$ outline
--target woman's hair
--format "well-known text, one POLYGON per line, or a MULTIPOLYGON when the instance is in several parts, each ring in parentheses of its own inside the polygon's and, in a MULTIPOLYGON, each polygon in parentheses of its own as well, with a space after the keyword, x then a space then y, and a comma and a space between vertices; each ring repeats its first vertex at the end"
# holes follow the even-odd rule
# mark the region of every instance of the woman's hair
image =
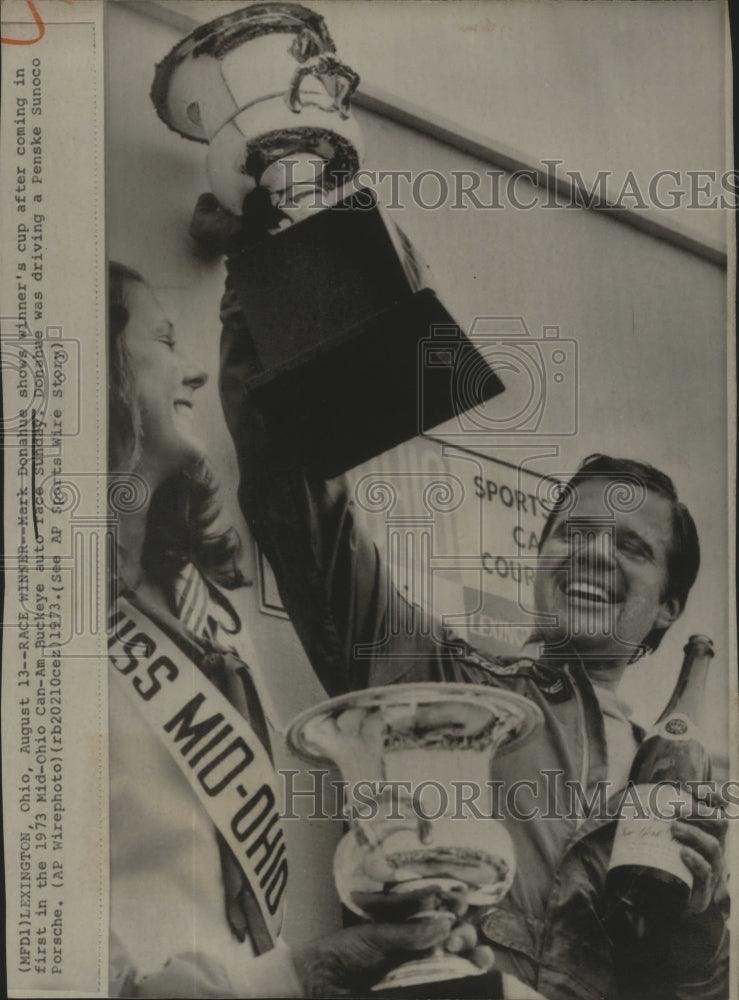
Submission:
MULTIPOLYGON (((184 565, 191 561, 210 578, 227 587, 235 587, 245 582, 236 562, 240 547, 239 536, 232 527, 225 530, 213 529, 220 511, 214 477, 207 461, 200 459, 190 468, 172 476, 155 491, 149 508, 145 540, 142 552, 142 565, 149 578, 167 586, 184 565)), ((110 469, 124 471, 134 467, 140 453, 143 430, 124 333, 129 320, 129 291, 137 283, 148 287, 144 278, 136 271, 122 264, 110 262, 108 279, 109 325, 109 395, 108 460, 110 469)))

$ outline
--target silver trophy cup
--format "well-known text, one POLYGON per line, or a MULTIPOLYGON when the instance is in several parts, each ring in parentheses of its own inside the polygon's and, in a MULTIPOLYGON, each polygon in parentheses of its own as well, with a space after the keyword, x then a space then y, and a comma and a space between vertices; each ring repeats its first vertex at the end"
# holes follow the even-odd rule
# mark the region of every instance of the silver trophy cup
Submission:
POLYGON ((183 39, 157 67, 151 95, 159 116, 171 128, 187 138, 208 143, 207 172, 213 194, 227 211, 241 216, 244 198, 259 185, 269 189, 294 222, 308 211, 327 206, 322 197, 353 176, 363 156, 362 136, 350 112, 350 100, 360 77, 338 59, 324 19, 299 3, 256 3, 205 24, 183 39))
MULTIPOLYGON (((312 763, 336 763, 347 783, 344 806, 351 829, 341 840, 334 856, 334 877, 340 899, 353 913, 375 921, 412 919, 425 915, 431 909, 452 909, 461 894, 471 906, 490 906, 499 902, 511 886, 517 868, 512 841, 501 819, 481 819, 466 812, 460 797, 461 789, 479 785, 484 797, 496 753, 507 752, 527 739, 542 719, 538 708, 522 696, 482 685, 422 683, 388 686, 342 696, 313 707, 292 722, 287 740, 296 753, 312 763)), ((374 989, 388 990, 475 975, 481 971, 467 959, 438 950, 393 969, 374 989)))
MULTIPOLYGON (((206 163, 211 190, 220 208, 214 215, 229 228, 227 269, 243 318, 239 342, 225 345, 224 363, 232 357, 253 359, 242 385, 277 437, 322 476, 333 477, 501 393, 503 386, 436 297, 429 272, 409 242, 380 208, 373 191, 351 184, 361 162, 363 142, 349 105, 358 82, 356 73, 340 61, 323 18, 297 2, 255 3, 198 27, 173 48, 157 67, 150 96, 161 119, 183 137, 208 144, 206 163), (427 342, 441 329, 445 343, 436 360, 428 361, 427 342)), ((192 229, 208 253, 203 228, 192 229)))

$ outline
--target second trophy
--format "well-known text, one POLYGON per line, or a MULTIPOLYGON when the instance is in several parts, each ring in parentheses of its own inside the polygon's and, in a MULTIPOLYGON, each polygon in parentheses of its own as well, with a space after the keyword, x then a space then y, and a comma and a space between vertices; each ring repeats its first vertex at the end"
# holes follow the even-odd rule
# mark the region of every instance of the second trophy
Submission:
MULTIPOLYGON (((462 788, 488 788, 494 754, 507 751, 527 739, 541 720, 540 711, 524 697, 483 685, 426 683, 389 686, 345 695, 316 706, 292 721, 287 738, 294 751, 310 762, 337 764, 346 782, 345 813, 352 827, 337 846, 333 871, 340 899, 353 912, 368 919, 398 921, 422 917, 431 909, 453 909, 460 898, 472 906, 491 906, 503 899, 515 876, 515 856, 511 839, 501 819, 480 819, 464 810, 462 788)), ((389 990, 476 975, 478 968, 462 957, 438 951, 406 963, 391 971, 374 989, 389 990)))

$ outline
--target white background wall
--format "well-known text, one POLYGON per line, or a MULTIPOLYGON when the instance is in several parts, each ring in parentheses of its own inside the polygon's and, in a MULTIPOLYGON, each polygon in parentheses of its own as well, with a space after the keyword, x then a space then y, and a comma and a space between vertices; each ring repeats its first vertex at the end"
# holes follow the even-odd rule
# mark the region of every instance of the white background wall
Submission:
MULTIPOLYGON (((722 2, 613 3, 608 0, 591 0, 585 5, 576 2, 489 0, 351 0, 322 0, 308 5, 325 16, 341 57, 360 72, 362 87, 383 89, 519 152, 526 160, 562 159, 562 169, 579 170, 586 179, 608 169, 617 192, 631 170, 643 188, 659 170, 723 170, 725 162, 723 29, 726 12, 722 2)), ((725 238, 725 216, 714 210, 689 209, 658 211, 661 217, 716 239, 725 238)), ((164 0, 160 5, 203 21, 212 17, 202 0, 164 0)), ((244 5, 238 0, 218 0, 217 12, 236 10, 244 5)), ((680 186, 687 191, 690 182, 684 175, 680 186)))
MULTIPOLYGON (((728 649, 728 518, 726 452, 726 274, 720 267, 598 214, 578 209, 452 210, 448 204, 435 212, 410 206, 396 216, 433 267, 440 297, 463 326, 481 315, 523 316, 534 338, 546 324, 577 343, 579 418, 575 436, 540 438, 558 449, 556 457, 531 463, 534 472, 569 473, 583 456, 597 450, 649 460, 671 475, 698 522, 704 565, 687 609, 658 654, 637 667, 623 695, 638 694, 639 716, 649 723, 660 709, 672 686, 688 634, 704 631, 714 637, 718 653, 711 688, 713 737, 721 750, 726 748, 728 649)), ((724 169, 722 4, 381 3, 321 4, 343 57, 370 81, 400 93, 535 159, 558 156, 587 177, 607 168, 619 179, 631 168, 641 180, 659 169, 724 169)), ((193 204, 206 185, 203 148, 165 129, 147 98, 154 66, 180 37, 176 30, 111 3, 107 9, 107 236, 110 256, 139 268, 159 290, 180 334, 214 376, 219 330, 216 310, 223 279, 222 264, 199 259, 186 232, 193 204)), ((358 113, 366 137, 367 167, 419 171, 487 170, 489 165, 367 112, 358 113)), ((316 692, 290 627, 255 614, 253 627, 274 661, 273 684, 288 713, 310 703, 316 692)), ((199 409, 233 508, 235 488, 230 449, 212 378, 199 409)), ((718 211, 683 211, 677 223, 719 241, 725 236, 726 216, 718 211)), ((240 5, 177 2, 167 5, 205 19, 240 5)))

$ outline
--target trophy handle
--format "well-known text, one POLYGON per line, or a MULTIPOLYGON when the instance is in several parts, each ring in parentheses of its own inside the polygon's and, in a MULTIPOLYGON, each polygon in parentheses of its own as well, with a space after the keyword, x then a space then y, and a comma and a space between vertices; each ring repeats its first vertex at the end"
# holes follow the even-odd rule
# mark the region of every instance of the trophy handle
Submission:
POLYGON ((351 99, 359 83, 359 75, 349 67, 330 54, 323 53, 310 58, 296 69, 285 96, 286 103, 289 109, 295 113, 299 113, 304 105, 300 95, 300 87, 306 76, 314 76, 322 83, 333 103, 332 105, 342 119, 347 119, 350 113, 351 99))

